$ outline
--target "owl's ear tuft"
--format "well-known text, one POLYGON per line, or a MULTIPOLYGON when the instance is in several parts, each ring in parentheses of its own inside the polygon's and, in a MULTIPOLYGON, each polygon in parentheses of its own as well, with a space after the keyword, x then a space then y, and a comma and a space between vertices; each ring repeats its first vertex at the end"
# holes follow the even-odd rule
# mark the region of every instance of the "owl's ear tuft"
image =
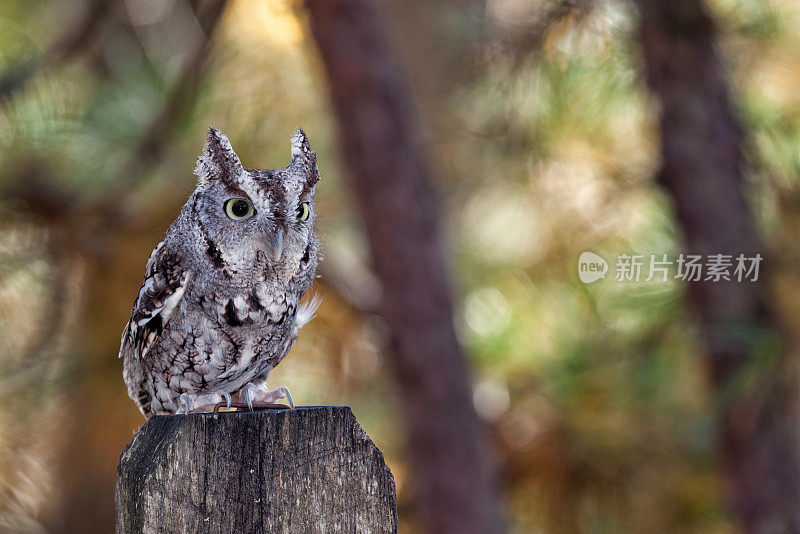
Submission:
POLYGON ((290 167, 294 168, 299 170, 301 175, 305 177, 305 189, 313 187, 319 180, 319 173, 316 154, 311 148, 308 138, 303 130, 298 128, 291 138, 291 154, 292 160, 290 167))
POLYGON ((298 128, 291 137, 291 155, 292 161, 298 158, 303 158, 312 153, 313 153, 308 139, 304 131, 300 128, 298 128))
POLYGON ((198 177, 201 185, 210 180, 218 179, 226 181, 234 180, 245 172, 239 159, 226 136, 214 128, 210 126, 202 155, 198 157, 195 173, 198 177))

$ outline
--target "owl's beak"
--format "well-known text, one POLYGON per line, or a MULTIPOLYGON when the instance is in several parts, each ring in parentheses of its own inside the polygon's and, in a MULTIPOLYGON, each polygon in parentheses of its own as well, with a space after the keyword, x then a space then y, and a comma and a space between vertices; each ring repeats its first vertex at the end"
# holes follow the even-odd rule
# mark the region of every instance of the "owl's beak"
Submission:
POLYGON ((265 241, 267 253, 272 260, 276 262, 280 261, 282 255, 284 232, 284 228, 278 227, 273 234, 267 234, 265 241))

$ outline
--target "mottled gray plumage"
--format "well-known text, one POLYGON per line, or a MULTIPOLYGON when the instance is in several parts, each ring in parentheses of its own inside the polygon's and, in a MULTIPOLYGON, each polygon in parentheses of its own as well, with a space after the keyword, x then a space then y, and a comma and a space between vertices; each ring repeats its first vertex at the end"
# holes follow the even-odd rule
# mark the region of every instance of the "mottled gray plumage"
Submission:
POLYGON ((176 413, 182 400, 196 406, 216 402, 221 394, 234 394, 246 386, 254 391, 263 390, 268 373, 284 358, 297 336, 298 329, 313 316, 317 302, 302 307, 299 300, 312 281, 317 264, 317 246, 313 231, 314 223, 313 195, 319 176, 315 155, 301 129, 291 139, 291 163, 283 170, 244 169, 226 137, 212 127, 197 165, 198 185, 147 263, 145 279, 122 337, 120 356, 123 360, 123 376, 129 393, 147 419, 155 414, 176 413), (253 215, 237 220, 250 202, 253 215))

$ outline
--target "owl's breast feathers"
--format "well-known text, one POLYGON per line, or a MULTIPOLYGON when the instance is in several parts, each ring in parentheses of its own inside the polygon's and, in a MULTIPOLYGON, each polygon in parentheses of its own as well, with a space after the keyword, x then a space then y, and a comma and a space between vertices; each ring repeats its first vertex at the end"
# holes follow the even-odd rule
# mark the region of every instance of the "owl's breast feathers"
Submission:
POLYGON ((302 291, 289 291, 262 280, 256 281, 243 293, 231 287, 210 287, 187 269, 179 255, 163 242, 154 250, 147 264, 145 279, 133 308, 130 319, 123 331, 119 356, 123 359, 123 374, 130 397, 135 400, 145 415, 160 412, 168 399, 160 398, 157 384, 161 384, 161 396, 176 397, 182 392, 234 385, 255 378, 278 363, 286 354, 297 336, 297 330, 312 317, 318 304, 317 298, 301 306, 298 302, 302 291))

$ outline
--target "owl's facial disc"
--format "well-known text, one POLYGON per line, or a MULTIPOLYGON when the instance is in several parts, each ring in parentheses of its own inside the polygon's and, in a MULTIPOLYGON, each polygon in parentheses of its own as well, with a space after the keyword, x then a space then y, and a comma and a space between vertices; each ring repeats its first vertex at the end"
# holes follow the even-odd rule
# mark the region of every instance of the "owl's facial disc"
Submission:
POLYGON ((316 156, 303 132, 299 129, 291 138, 291 162, 284 170, 244 169, 226 136, 211 128, 195 171, 199 178, 199 188, 191 210, 199 235, 197 251, 210 262, 211 267, 239 281, 255 275, 286 280, 292 277, 314 272, 308 264, 316 265, 316 247, 313 234, 314 218, 313 198, 315 186, 319 179, 316 156))

